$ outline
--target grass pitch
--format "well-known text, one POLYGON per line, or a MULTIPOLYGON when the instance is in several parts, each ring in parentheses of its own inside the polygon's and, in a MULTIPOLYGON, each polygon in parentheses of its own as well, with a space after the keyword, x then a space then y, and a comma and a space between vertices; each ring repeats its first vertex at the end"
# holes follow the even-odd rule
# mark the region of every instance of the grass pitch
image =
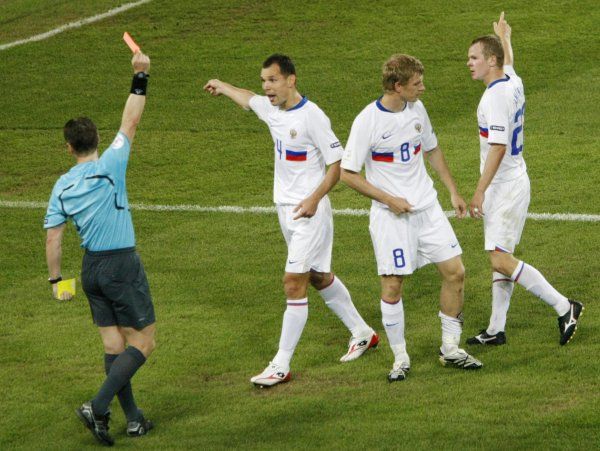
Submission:
MULTIPOLYGON (((206 79, 217 77, 260 93, 259 70, 263 58, 276 51, 290 53, 297 63, 300 90, 324 109, 343 143, 355 115, 379 94, 379 66, 393 52, 413 53, 424 62, 427 91, 423 99, 462 194, 469 199, 478 177, 478 143, 475 110, 484 86, 470 80, 465 64, 468 44, 475 36, 491 32, 491 23, 503 8, 513 29, 516 70, 525 82, 527 101, 525 155, 532 182, 532 212, 599 214, 596 94, 599 9, 595 2, 472 3, 398 2, 168 1, 157 0, 121 15, 41 41, 0 51, 0 201, 46 201, 56 178, 73 164, 63 149, 61 127, 70 116, 89 115, 99 125, 102 144, 107 145, 116 132, 129 86, 129 54, 119 37, 128 29, 152 59, 148 104, 137 135, 128 174, 129 199, 132 203, 270 206, 272 179, 271 139, 263 123, 225 99, 211 99, 200 90, 206 79)), ((344 328, 311 290, 309 320, 293 361, 293 382, 270 390, 255 390, 247 379, 263 368, 276 350, 284 304, 280 281, 286 253, 275 215, 133 211, 138 247, 148 273, 158 315, 158 349, 133 381, 138 403, 158 427, 139 441, 125 438, 123 414, 115 403, 112 428, 119 447, 162 449, 192 448, 299 449, 592 449, 598 446, 599 351, 597 223, 528 221, 517 256, 537 267, 557 289, 586 303, 580 331, 567 347, 559 347, 556 319, 551 309, 517 286, 507 326, 508 345, 498 348, 469 348, 486 366, 474 374, 440 367, 436 357, 440 331, 436 315, 440 281, 433 266, 417 272, 405 285, 406 334, 412 361, 411 375, 404 383, 388 384, 385 378, 393 360, 384 336, 380 348, 349 364, 339 364, 348 338, 344 328)), ((66 304, 51 300, 44 258, 43 209, 0 208, 0 298, 3 322, 0 328, 0 449, 79 449, 96 444, 74 416, 73 409, 92 396, 102 380, 102 350, 83 295, 66 304)), ((335 217, 334 270, 348 286, 361 313, 380 332, 379 285, 365 217, 335 217)), ((0 2, 0 43, 10 42, 119 5, 117 1, 38 1, 0 2)), ((464 251, 466 271, 465 336, 486 325, 490 308, 489 276, 480 222, 451 220, 464 251)), ((62 274, 79 276, 81 253, 73 227, 65 236, 62 274)), ((334 208, 367 208, 368 202, 344 186, 337 186, 331 196, 334 208)), ((438 184, 442 205, 449 210, 448 196, 438 184)))

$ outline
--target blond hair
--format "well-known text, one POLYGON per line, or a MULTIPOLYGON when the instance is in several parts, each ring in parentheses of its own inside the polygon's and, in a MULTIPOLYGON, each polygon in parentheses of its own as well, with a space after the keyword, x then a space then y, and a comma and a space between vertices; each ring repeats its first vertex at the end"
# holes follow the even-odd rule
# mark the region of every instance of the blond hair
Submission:
POLYGON ((383 88, 389 91, 394 90, 395 85, 397 82, 405 86, 411 78, 416 74, 422 75, 424 72, 424 66, 418 59, 412 56, 403 54, 394 54, 384 64, 382 69, 383 75, 382 80, 383 88))

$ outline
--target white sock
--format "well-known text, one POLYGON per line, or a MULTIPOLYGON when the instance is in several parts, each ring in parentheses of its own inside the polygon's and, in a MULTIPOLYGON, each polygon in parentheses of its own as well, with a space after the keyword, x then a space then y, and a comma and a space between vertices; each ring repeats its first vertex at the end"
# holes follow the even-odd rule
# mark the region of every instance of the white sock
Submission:
POLYGON ((493 272, 492 295, 492 308, 489 326, 488 325, 487 332, 490 335, 494 335, 499 332, 504 332, 506 323, 508 308, 509 310, 510 302, 514 287, 514 283, 509 277, 497 272, 493 272))
POLYGON ((391 348, 392 350, 395 358, 394 362, 403 362, 407 364, 410 368, 410 359, 406 351, 406 343, 402 343, 404 344, 392 345, 391 348))
POLYGON ((444 355, 448 355, 457 352, 460 341, 460 337, 462 332, 462 313, 457 317, 453 317, 446 315, 440 311, 438 314, 441 320, 442 332, 442 345, 441 350, 444 355))
POLYGON ((272 362, 289 371, 290 363, 292 356, 300 338, 308 317, 308 298, 296 300, 287 300, 287 307, 284 313, 278 352, 272 362))
POLYGON ((569 310, 570 306, 568 299, 557 291, 553 286, 549 284, 542 274, 535 268, 519 260, 517 267, 510 278, 516 283, 518 283, 530 292, 541 299, 549 305, 553 307, 559 316, 563 315, 569 310))
POLYGON ((397 361, 399 356, 401 361, 402 354, 406 354, 406 344, 404 336, 404 317, 403 302, 401 298, 397 303, 391 304, 381 300, 380 305, 382 316, 382 322, 391 348, 394 354, 397 361))
POLYGON ((349 292, 345 286, 339 278, 333 276, 333 281, 329 286, 319 291, 319 293, 327 305, 345 325, 350 331, 354 337, 358 337, 366 335, 372 332, 372 329, 368 326, 355 307, 353 303, 349 292))

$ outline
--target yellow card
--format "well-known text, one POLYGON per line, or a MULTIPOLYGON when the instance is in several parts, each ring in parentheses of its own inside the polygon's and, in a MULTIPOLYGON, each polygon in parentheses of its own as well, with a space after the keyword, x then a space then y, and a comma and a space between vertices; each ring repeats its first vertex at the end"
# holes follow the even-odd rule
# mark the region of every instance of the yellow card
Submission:
POLYGON ((59 300, 62 294, 62 293, 66 292, 71 293, 72 296, 75 296, 76 290, 76 280, 77 279, 73 278, 71 279, 63 280, 57 283, 57 293, 59 300))

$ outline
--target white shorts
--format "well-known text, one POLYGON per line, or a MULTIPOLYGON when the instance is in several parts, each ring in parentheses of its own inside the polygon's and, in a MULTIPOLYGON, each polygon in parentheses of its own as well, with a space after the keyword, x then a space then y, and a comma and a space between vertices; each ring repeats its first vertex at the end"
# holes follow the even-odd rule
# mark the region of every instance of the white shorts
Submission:
POLYGON ((333 238, 333 223, 331 207, 329 199, 326 195, 319 203, 316 214, 311 218, 292 219, 298 214, 293 212, 295 205, 278 205, 277 209, 280 226, 288 247, 288 252, 285 271, 291 273, 305 273, 312 270, 319 272, 330 272, 333 238))
POLYGON ((406 275, 411 274, 417 269, 430 263, 437 263, 445 261, 462 254, 461 247, 449 222, 438 201, 423 211, 407 214, 397 215, 391 211, 377 206, 371 206, 369 228, 371 235, 377 262, 378 275, 406 275))
POLYGON ((530 197, 530 184, 527 172, 516 179, 508 182, 491 184, 485 192, 485 199, 483 204, 485 245, 485 250, 499 250, 504 252, 513 253, 520 240, 525 223, 530 197))

